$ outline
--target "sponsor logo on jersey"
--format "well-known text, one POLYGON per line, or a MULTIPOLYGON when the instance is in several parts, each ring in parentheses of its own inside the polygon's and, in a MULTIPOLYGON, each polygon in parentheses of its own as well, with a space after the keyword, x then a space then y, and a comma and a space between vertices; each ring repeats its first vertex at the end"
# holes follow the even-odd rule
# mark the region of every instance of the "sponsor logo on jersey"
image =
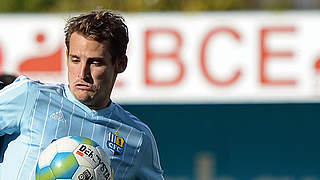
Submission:
POLYGON ((109 131, 108 136, 107 146, 111 152, 115 155, 121 155, 123 153, 125 141, 124 138, 118 136, 118 132, 113 133, 109 131))

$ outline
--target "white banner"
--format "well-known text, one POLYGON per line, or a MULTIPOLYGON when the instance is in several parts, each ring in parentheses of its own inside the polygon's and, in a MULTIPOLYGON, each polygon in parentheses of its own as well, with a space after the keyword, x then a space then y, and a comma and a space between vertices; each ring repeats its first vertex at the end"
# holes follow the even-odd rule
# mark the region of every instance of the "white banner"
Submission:
MULTIPOLYGON (((278 13, 264 12, 230 12, 208 13, 154 13, 124 14, 129 28, 130 40, 128 50, 129 63, 126 71, 119 76, 113 95, 113 99, 121 103, 239 103, 262 102, 318 102, 320 94, 320 13, 291 11, 278 13)), ((0 18, 0 72, 20 74, 25 74, 34 79, 49 82, 66 82, 65 50, 63 28, 68 15, 48 14, 2 14, 0 18)))

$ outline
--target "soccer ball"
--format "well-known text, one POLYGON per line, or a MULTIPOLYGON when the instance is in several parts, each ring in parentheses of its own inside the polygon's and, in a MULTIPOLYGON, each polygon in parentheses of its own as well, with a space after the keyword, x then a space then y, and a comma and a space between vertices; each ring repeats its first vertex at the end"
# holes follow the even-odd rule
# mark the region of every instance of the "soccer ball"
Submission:
POLYGON ((37 164, 36 173, 36 180, 104 180, 113 180, 113 172, 110 166, 110 160, 108 156, 100 146, 92 140, 88 138, 76 136, 67 136, 54 141, 41 153, 37 164))

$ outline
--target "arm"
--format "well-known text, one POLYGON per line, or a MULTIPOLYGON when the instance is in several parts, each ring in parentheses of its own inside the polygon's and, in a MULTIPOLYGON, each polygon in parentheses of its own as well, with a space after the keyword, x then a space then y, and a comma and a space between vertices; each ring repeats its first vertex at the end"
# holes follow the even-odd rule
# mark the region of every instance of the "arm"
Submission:
POLYGON ((138 170, 138 179, 145 180, 163 180, 163 171, 161 168, 159 155, 157 147, 156 142, 152 134, 151 133, 148 135, 144 135, 144 138, 140 155, 141 160, 139 161, 141 162, 140 167, 138 170))
POLYGON ((19 126, 22 115, 24 111, 26 101, 28 94, 28 82, 26 78, 24 77, 20 77, 13 83, 5 87, 5 88, 0 91, 0 136, 3 136, 5 134, 11 134, 17 132, 19 132, 19 126))

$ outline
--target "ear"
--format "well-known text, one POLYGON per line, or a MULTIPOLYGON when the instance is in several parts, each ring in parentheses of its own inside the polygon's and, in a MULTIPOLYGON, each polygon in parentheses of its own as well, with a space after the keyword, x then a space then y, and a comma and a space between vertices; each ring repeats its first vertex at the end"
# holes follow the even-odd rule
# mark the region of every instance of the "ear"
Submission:
POLYGON ((127 63, 128 59, 126 55, 123 55, 119 57, 116 61, 116 71, 117 73, 121 73, 124 72, 127 66, 127 63))

